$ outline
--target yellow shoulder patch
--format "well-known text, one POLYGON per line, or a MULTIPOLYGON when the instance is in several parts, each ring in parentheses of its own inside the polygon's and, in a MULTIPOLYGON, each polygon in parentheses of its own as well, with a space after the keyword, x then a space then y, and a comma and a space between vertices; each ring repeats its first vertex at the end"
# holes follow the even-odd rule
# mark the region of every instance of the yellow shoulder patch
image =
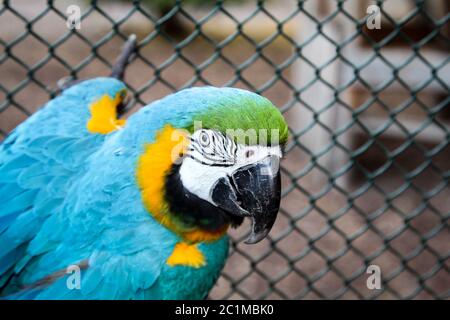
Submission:
POLYGON ((191 267, 196 268, 200 268, 206 264, 205 258, 201 251, 198 249, 196 244, 189 244, 182 242, 176 244, 174 249, 171 255, 168 259, 166 263, 170 266, 182 265, 191 267))
POLYGON ((122 100, 121 94, 117 94, 113 100, 109 95, 104 95, 103 97, 91 104, 90 109, 91 113, 91 117, 87 123, 87 127, 88 131, 92 133, 107 134, 114 131, 122 128, 125 124, 125 120, 121 119, 117 119, 117 107, 122 100))

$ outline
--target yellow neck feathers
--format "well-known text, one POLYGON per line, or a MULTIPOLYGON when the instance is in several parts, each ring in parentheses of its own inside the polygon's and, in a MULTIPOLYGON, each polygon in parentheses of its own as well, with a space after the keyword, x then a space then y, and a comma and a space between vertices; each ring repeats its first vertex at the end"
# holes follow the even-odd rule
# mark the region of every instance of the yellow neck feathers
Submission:
POLYGON ((165 178, 174 163, 180 160, 181 155, 186 152, 189 142, 186 131, 176 129, 169 125, 167 125, 156 135, 155 142, 146 146, 145 151, 138 160, 137 171, 137 181, 141 191, 143 201, 146 208, 156 220, 169 229, 182 237, 185 241, 192 242, 214 241, 223 236, 227 229, 228 225, 221 230, 213 232, 209 232, 198 229, 194 229, 184 230, 181 224, 175 222, 164 199, 164 190, 165 178))

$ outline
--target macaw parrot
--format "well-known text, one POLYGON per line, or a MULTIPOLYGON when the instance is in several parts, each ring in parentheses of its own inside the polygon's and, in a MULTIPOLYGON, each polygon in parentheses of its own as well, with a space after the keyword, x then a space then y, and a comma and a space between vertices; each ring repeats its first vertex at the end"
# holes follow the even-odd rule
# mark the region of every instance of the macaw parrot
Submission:
POLYGON ((113 77, 100 77, 76 83, 69 87, 15 129, 0 145, 0 298, 7 299, 204 299, 214 285, 227 258, 229 245, 227 228, 240 226, 246 216, 253 222, 247 243, 256 243, 266 236, 274 223, 279 209, 281 184, 278 163, 288 136, 288 128, 280 112, 269 100, 257 94, 233 88, 197 87, 183 90, 145 106, 126 120, 118 118, 127 93, 125 83, 113 77))

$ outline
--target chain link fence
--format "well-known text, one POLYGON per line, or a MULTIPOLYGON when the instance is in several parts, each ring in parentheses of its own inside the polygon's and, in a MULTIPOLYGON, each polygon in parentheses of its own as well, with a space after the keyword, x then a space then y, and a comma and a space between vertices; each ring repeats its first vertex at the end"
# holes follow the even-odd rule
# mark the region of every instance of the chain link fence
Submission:
POLYGON ((279 106, 290 126, 291 135, 283 165, 283 200, 279 217, 269 238, 254 247, 242 244, 244 228, 232 231, 233 245, 229 260, 210 298, 340 299, 437 299, 448 299, 450 295, 450 240, 449 227, 450 193, 448 182, 450 174, 449 148, 450 134, 449 92, 450 74, 449 58, 450 6, 446 0, 415 0, 357 1, 353 0, 291 1, 203 1, 200 7, 196 1, 4 1, 0 6, 0 131, 2 138, 57 93, 56 82, 63 77, 85 78, 108 75, 122 44, 131 33, 138 34, 139 48, 128 69, 125 79, 134 100, 130 113, 154 100, 186 87, 205 85, 241 87, 262 94, 279 106), (369 286, 377 275, 377 270, 381 271, 381 288, 369 286))

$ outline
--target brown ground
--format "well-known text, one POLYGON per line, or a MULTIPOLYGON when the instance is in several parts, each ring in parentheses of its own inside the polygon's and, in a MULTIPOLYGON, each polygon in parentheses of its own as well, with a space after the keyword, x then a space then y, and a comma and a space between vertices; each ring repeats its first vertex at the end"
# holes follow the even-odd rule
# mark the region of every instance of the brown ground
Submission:
MULTIPOLYGON (((282 210, 269 238, 257 245, 234 244, 233 250, 223 273, 212 293, 210 298, 302 298, 311 299, 340 297, 346 299, 366 297, 379 294, 384 300, 417 294, 416 298, 431 298, 434 294, 448 297, 450 288, 449 256, 450 242, 448 217, 450 209, 450 190, 441 172, 449 170, 448 153, 448 142, 443 142, 444 150, 432 158, 432 165, 407 181, 402 171, 410 172, 425 162, 424 152, 413 145, 400 153, 391 166, 370 181, 360 168, 373 172, 388 162, 378 146, 393 150, 406 142, 381 139, 356 159, 351 171, 331 184, 316 177, 325 176, 316 165, 311 165, 313 159, 298 145, 292 145, 282 163, 283 169, 292 176, 284 174, 282 210), (384 281, 383 290, 367 290, 365 269, 368 264, 380 265, 384 281), (387 198, 385 193, 398 190, 395 198, 387 198), (402 229, 393 240, 382 240, 402 229), (349 178, 350 184, 342 189, 344 177, 349 178), (352 279, 345 283, 343 277, 352 279), (419 276, 426 278, 419 283, 419 276), (354 192, 350 198, 347 192, 354 192)), ((181 50, 183 58, 171 59, 175 53, 173 45, 161 36, 140 48, 140 55, 159 68, 159 78, 155 74, 155 69, 137 57, 127 71, 126 81, 131 88, 138 91, 136 108, 168 94, 184 86, 211 84, 217 86, 230 85, 250 89, 259 88, 275 76, 274 68, 260 57, 243 69, 237 82, 235 69, 220 58, 205 63, 214 56, 214 47, 199 37, 181 50), (193 66, 203 66, 200 73, 196 73, 193 66)), ((23 88, 7 98, 4 90, 0 90, 0 129, 7 133, 50 98, 45 88, 55 90, 57 80, 70 74, 59 60, 51 58, 33 73, 35 81, 30 80, 25 69, 8 55, 0 58, 0 86, 9 93, 22 84, 23 88)), ((12 54, 30 67, 49 56, 48 47, 29 35, 10 50, 12 54)), ((83 62, 91 53, 90 47, 73 35, 53 52, 72 68, 83 62)), ((221 52, 232 64, 239 65, 251 58, 256 52, 254 46, 240 37, 226 46, 221 52)), ((294 94, 283 81, 278 80, 261 93, 280 107, 287 106, 294 98, 294 94)), ((285 41, 279 40, 266 47, 262 53, 276 65, 290 58, 294 49, 285 41)), ((0 16, 0 40, 10 41, 23 31, 23 26, 8 12, 0 16)), ((64 21, 53 16, 51 25, 45 20, 35 25, 34 30, 44 32, 46 41, 52 41, 65 32, 64 21)), ((97 58, 85 64, 77 74, 81 79, 108 74, 109 68, 97 58)), ((117 55, 122 43, 116 36, 99 48, 98 53, 111 63, 117 55)), ((100 39, 109 31, 96 29, 96 33, 85 31, 91 41, 100 39)), ((234 240, 245 235, 246 227, 232 231, 234 240)), ((291 67, 281 72, 286 81, 291 82, 291 67)), ((353 141, 354 148, 367 142, 365 137, 353 141)), ((288 111, 285 115, 289 122, 294 120, 288 111)), ((295 108, 304 108, 298 103, 293 103, 295 108)), ((437 146, 424 146, 428 151, 437 146)))

